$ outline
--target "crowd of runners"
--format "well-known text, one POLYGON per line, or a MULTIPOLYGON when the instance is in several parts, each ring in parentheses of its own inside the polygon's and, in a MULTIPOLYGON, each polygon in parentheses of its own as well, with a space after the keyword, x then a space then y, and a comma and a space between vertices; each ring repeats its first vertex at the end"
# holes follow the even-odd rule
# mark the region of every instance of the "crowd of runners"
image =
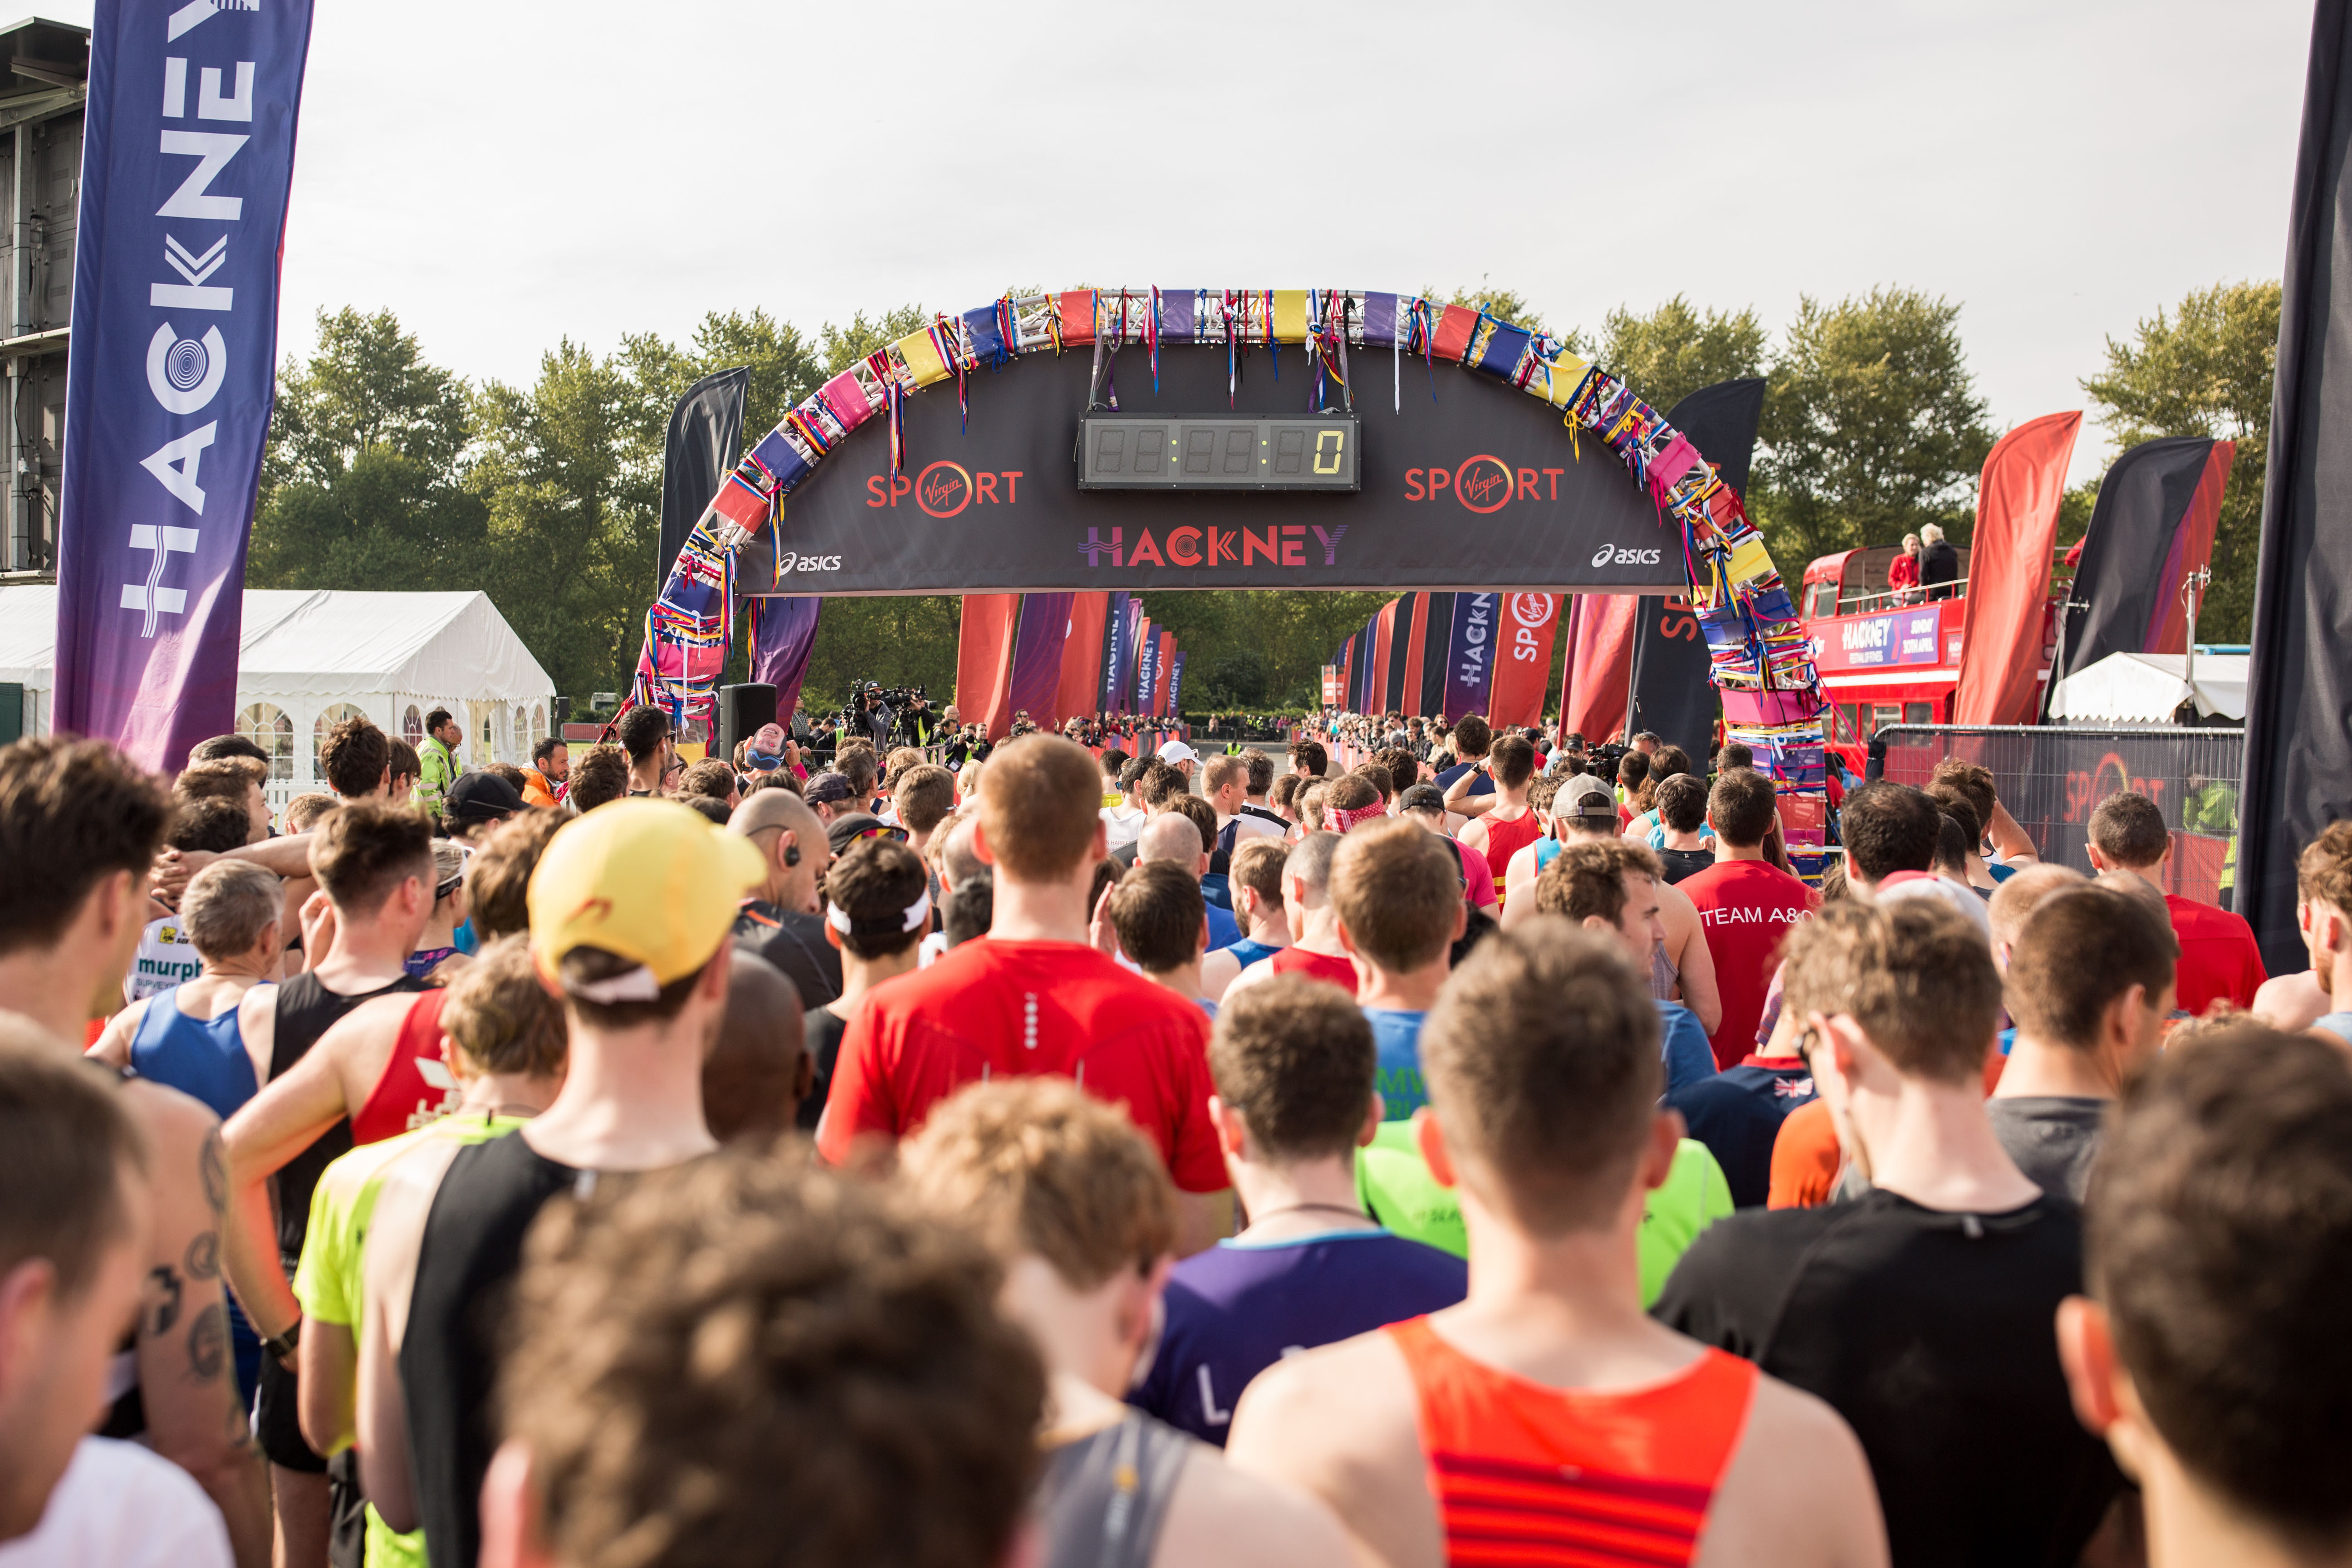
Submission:
POLYGON ((224 736, 158 778, 103 742, 44 737, 0 752, 0 1565, 895 1565, 2315 1563, 2352 1553, 2352 823, 2328 828, 2300 862, 2308 970, 2270 976, 2243 920, 2161 890, 2171 835, 2144 795, 2098 803, 2085 867, 2041 862, 1984 768, 1948 761, 1925 791, 1881 781, 1838 793, 1839 866, 1819 889, 1790 873, 1771 784, 1737 745, 1698 760, 1645 736, 1608 751, 1465 718, 1442 732, 1350 716, 1294 729, 1284 752, 1031 732, 954 757, 836 734, 823 759, 772 725, 730 757, 687 762, 659 711, 632 709, 609 744, 467 770, 446 713, 417 750, 352 719, 321 749, 328 790, 272 811, 256 748, 224 736))

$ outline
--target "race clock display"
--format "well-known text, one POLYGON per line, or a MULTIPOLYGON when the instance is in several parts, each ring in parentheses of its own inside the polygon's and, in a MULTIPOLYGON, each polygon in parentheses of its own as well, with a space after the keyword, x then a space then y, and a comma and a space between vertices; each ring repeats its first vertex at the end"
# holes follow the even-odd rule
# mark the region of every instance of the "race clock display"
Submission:
POLYGON ((1080 420, 1079 485, 1082 489, 1223 489, 1356 491, 1359 488, 1360 421, 1346 416, 1286 418, 1120 415, 1087 415, 1080 420))

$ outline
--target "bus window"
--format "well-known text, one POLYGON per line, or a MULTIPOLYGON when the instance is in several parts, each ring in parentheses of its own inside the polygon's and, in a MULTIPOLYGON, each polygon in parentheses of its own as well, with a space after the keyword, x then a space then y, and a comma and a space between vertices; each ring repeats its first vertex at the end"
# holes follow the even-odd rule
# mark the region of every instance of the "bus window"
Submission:
POLYGON ((1904 708, 1904 722, 1907 724, 1930 724, 1936 721, 1933 703, 1914 702, 1906 704, 1904 708))

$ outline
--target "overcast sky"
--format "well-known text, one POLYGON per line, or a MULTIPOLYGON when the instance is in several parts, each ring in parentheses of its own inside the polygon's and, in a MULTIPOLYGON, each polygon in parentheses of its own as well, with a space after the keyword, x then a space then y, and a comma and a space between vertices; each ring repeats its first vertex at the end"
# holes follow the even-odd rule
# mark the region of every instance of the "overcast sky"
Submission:
MULTIPOLYGON (((1829 300, 1890 282, 1949 296, 1995 426, 2084 404, 2076 381, 2102 364, 2103 342, 2197 286, 2280 274, 2311 12, 2309 0, 1807 5, 1694 1, 1675 6, 1207 4, 758 4, 700 0, 423 5, 330 0, 317 8, 283 277, 281 352, 305 349, 319 307, 392 308, 436 360, 472 377, 530 378, 542 351, 567 334, 604 352, 632 330, 683 336, 707 310, 761 307, 805 327, 905 302, 961 310, 1014 284, 1449 289, 1484 279, 1525 292, 1553 325, 1594 328, 1613 305, 1646 309, 1680 292, 1700 306, 1753 306, 1776 332, 1805 292, 1829 300)), ((2105 433, 2086 426, 2075 477, 2103 467, 2105 433)), ((86 5, 43 13, 87 23, 86 5)))

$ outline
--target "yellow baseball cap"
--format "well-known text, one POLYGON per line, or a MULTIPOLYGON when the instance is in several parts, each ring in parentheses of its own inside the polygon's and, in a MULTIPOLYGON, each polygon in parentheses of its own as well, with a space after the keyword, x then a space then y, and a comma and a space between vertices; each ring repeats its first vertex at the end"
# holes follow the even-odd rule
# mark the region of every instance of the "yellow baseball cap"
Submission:
POLYGON ((591 945, 638 962, 650 971, 651 987, 640 973, 601 984, 613 994, 600 1000, 649 1000, 653 990, 701 969, 727 938, 744 898, 765 876, 764 858, 750 838, 731 836, 696 811, 673 801, 642 798, 612 802, 574 819, 551 837, 530 879, 528 893, 531 950, 541 973, 553 981, 561 959, 574 948, 591 945))

